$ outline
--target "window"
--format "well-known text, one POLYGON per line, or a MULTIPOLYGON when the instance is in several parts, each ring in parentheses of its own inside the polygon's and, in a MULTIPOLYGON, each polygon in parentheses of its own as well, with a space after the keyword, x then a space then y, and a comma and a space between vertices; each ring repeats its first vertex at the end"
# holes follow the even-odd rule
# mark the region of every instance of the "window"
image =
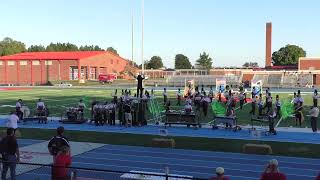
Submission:
POLYGON ((32 65, 40 65, 40 61, 32 61, 32 65))
POLYGON ((20 61, 20 65, 23 65, 24 66, 28 64, 28 62, 26 61, 20 61))
POLYGON ((3 65, 3 61, 0 61, 0 65, 3 65))
POLYGON ((45 65, 52 65, 52 61, 48 60, 46 62, 45 60, 45 65))
POLYGON ((12 66, 15 65, 15 61, 8 61, 8 66, 12 66))

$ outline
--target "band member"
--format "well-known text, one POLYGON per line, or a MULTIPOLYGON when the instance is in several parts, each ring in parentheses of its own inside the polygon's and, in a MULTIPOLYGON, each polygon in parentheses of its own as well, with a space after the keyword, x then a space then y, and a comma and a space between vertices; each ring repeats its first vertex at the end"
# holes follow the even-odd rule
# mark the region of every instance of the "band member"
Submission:
POLYGON ((275 106, 274 108, 270 110, 268 114, 269 126, 269 133, 274 134, 272 135, 276 135, 276 132, 274 128, 274 119, 276 116, 276 112, 277 110, 275 106))
POLYGON ((209 95, 209 96, 211 103, 214 96, 213 88, 214 87, 210 86, 209 95))
POLYGON ((115 121, 116 113, 115 114, 116 108, 116 101, 113 100, 111 103, 110 105, 109 103, 109 109, 110 107, 109 111, 110 115, 109 121, 109 125, 115 125, 115 121))
POLYGON ((82 99, 81 99, 78 104, 78 111, 82 113, 83 113, 85 108, 86 108, 86 106, 82 99))
POLYGON ((125 126, 127 127, 132 125, 132 119, 131 108, 131 104, 129 100, 127 100, 124 105, 125 119, 125 126))
POLYGON ((314 104, 311 110, 310 109, 311 124, 312 130, 313 132, 317 132, 317 121, 319 113, 319 108, 314 104))
POLYGON ((95 99, 97 98, 93 98, 93 100, 91 104, 91 117, 92 121, 94 117, 94 106, 99 102, 95 99))
POLYGON ((256 107, 256 98, 254 94, 254 93, 253 91, 251 95, 252 95, 251 101, 252 100, 251 104, 251 108, 252 108, 250 112, 252 115, 255 115, 256 107))
POLYGON ((263 106, 262 94, 260 94, 259 97, 258 101, 257 99, 258 103, 258 115, 260 116, 264 115, 262 114, 263 106))
POLYGON ((16 113, 20 120, 24 119, 23 118, 23 112, 21 111, 22 105, 23 104, 22 99, 19 99, 16 104, 16 113))
POLYGON ((290 102, 294 104, 294 107, 296 107, 298 101, 297 100, 297 96, 296 92, 294 92, 292 101, 290 102))
POLYGON ((222 102, 222 96, 221 98, 222 94, 222 86, 220 84, 219 88, 218 97, 218 101, 221 102, 222 102))
POLYGON ((186 100, 186 104, 190 104, 191 106, 192 102, 192 101, 190 97, 187 97, 186 100))
POLYGON ((124 125, 125 124, 124 121, 124 102, 123 98, 125 97, 120 97, 120 100, 118 104, 117 103, 118 111, 118 118, 120 122, 120 125, 124 125))
MULTIPOLYGON (((36 105, 37 112, 37 116, 40 117, 46 116, 45 109, 45 105, 43 101, 42 101, 40 97, 36 105)), ((40 118, 38 123, 42 123, 44 122, 46 123, 45 119, 41 118, 40 118)))
POLYGON ((201 93, 203 96, 205 92, 204 88, 204 85, 202 85, 201 88, 201 93))
POLYGON ((181 106, 181 103, 182 95, 179 87, 177 94, 177 106, 181 106))
POLYGON ((239 95, 238 99, 239 97, 240 109, 242 110, 243 109, 244 99, 244 92, 242 91, 240 91, 239 95))
POLYGON ((186 114, 190 114, 192 112, 192 108, 191 104, 187 102, 184 108, 186 114))
POLYGON ((298 123, 301 128, 302 120, 302 111, 303 107, 302 106, 302 102, 298 101, 297 106, 295 108, 295 115, 296 125, 297 127, 298 123))
POLYGON ((281 107, 281 103, 279 97, 279 95, 276 95, 275 108, 276 106, 276 118, 280 118, 281 116, 280 117, 281 107))
POLYGON ((166 88, 164 88, 163 96, 164 104, 165 106, 167 103, 167 98, 168 94, 167 93, 166 88))
POLYGON ((272 97, 270 92, 269 92, 266 97, 266 103, 265 107, 267 107, 267 114, 268 114, 272 107, 272 97))
POLYGON ((314 90, 314 93, 312 98, 313 100, 313 107, 317 107, 318 103, 318 98, 319 98, 317 90, 314 90))
POLYGON ((196 110, 200 110, 200 106, 201 96, 199 92, 197 90, 194 98, 194 105, 196 106, 196 110))
POLYGON ((211 99, 207 96, 205 92, 204 91, 204 96, 201 101, 202 105, 203 112, 205 117, 207 117, 208 109, 210 102, 211 104, 211 99))

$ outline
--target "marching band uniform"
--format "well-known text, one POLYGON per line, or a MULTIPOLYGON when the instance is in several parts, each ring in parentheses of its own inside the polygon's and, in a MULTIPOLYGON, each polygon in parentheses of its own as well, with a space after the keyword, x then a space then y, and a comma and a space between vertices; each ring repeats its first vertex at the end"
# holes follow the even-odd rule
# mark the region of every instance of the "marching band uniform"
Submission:
POLYGON ((242 110, 244 102, 244 93, 241 91, 239 95, 240 109, 242 110))
POLYGON ((252 93, 252 99, 251 106, 252 108, 250 112, 252 115, 255 115, 256 107, 256 98, 253 92, 252 93))
POLYGON ((192 108, 191 104, 188 103, 186 104, 184 110, 185 108, 185 113, 188 114, 190 114, 192 112, 192 108))
POLYGON ((319 98, 317 90, 314 90, 313 99, 313 106, 316 107, 318 106, 318 98, 319 98))
POLYGON ((166 88, 164 88, 163 96, 164 104, 165 106, 167 102, 167 97, 168 95, 166 91, 166 88))
POLYGON ((177 96, 177 106, 181 106, 181 102, 182 96, 180 89, 178 89, 177 96))
POLYGON ((281 116, 280 117, 281 107, 281 103, 279 99, 279 95, 276 95, 276 99, 275 103, 276 109, 276 118, 280 118, 281 116))
POLYGON ((16 111, 17 115, 21 121, 23 118, 23 112, 21 111, 22 105, 22 101, 20 98, 16 104, 16 111))
MULTIPOLYGON (((45 107, 44 101, 43 103, 41 99, 39 99, 36 105, 37 113, 38 116, 46 116, 45 107)), ((39 119, 38 123, 43 123, 43 122, 47 123, 44 119, 40 118, 42 119, 39 119)))
POLYGON ((262 94, 260 94, 258 101, 258 112, 259 110, 258 115, 261 116, 262 116, 263 104, 262 98, 262 94))
POLYGON ((211 102, 210 98, 208 96, 207 97, 205 93, 204 96, 204 97, 201 101, 203 109, 203 110, 205 117, 207 116, 208 108, 208 107, 211 102))

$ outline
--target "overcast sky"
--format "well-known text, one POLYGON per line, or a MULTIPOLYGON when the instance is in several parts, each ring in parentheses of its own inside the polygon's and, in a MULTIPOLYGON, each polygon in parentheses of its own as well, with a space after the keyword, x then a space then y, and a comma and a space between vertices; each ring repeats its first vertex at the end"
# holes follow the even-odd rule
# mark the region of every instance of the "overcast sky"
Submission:
MULTIPOLYGON (((265 22, 273 22, 273 52, 286 44, 295 44, 303 47, 307 52, 307 56, 320 56, 320 0, 314 0, 258 0, 145 0, 144 5, 145 24, 144 58, 149 59, 154 55, 162 56, 165 66, 174 67, 174 56, 178 53, 186 54, 193 64, 203 50, 208 52, 214 61, 213 66, 240 66, 246 61, 256 61, 264 67, 265 47, 265 22)), ((119 54, 125 58, 131 59, 131 27, 132 13, 134 17, 134 37, 135 41, 134 60, 141 64, 141 0, 26 0, 1 0, 0 7, 1 24, 0 29, 0 39, 7 37, 22 41, 28 46, 35 44, 47 45, 51 42, 70 42, 79 46, 86 44, 96 44, 103 48, 112 46, 118 50, 119 54)))

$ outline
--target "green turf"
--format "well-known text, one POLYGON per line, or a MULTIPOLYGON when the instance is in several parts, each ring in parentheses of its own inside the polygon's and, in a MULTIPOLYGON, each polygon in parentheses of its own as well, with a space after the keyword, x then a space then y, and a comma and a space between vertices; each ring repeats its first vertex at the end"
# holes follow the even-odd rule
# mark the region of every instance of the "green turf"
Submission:
MULTIPOLYGON (((320 146, 315 144, 297 143, 276 142, 266 141, 240 140, 213 138, 185 137, 166 137, 169 138, 173 138, 176 143, 176 148, 183 149, 189 149, 210 151, 233 152, 241 153, 243 145, 248 143, 263 144, 267 144, 271 146, 273 151, 273 155, 292 156, 301 157, 320 158, 320 154, 318 153, 320 150, 320 146)), ((76 131, 66 131, 65 135, 72 141, 87 142, 91 142, 107 144, 124 145, 139 146, 152 147, 152 139, 160 136, 150 135, 127 134, 121 133, 91 132, 76 131)), ((31 139, 48 140, 55 134, 55 130, 21 128, 20 130, 23 138, 27 139, 31 139)))
MULTIPOLYGON (((0 91, 0 114, 7 114, 14 108, 6 107, 1 107, 1 105, 14 105, 19 98, 23 99, 24 103, 34 112, 36 103, 38 98, 42 98, 46 104, 49 108, 51 116, 57 116, 59 117, 65 114, 65 107, 72 106, 76 106, 80 99, 85 99, 86 104, 90 109, 90 103, 94 97, 101 101, 108 101, 110 102, 112 98, 111 95, 115 90, 97 89, 90 89, 68 88, 63 89, 51 88, 33 88, 35 89, 27 90, 0 91)), ((238 109, 236 112, 238 119, 238 123, 242 125, 246 125, 250 124, 250 116, 249 112, 251 109, 251 104, 245 105, 243 110, 238 109)), ((311 94, 306 95, 302 95, 305 101, 304 115, 308 115, 309 107, 312 102, 311 94)), ((197 113, 201 123, 211 122, 213 118, 213 114, 210 109, 207 117, 204 117, 203 113, 197 113)), ((175 92, 169 90, 169 98, 172 105, 172 109, 181 109, 184 107, 180 106, 181 107, 176 106, 176 101, 175 92)), ((281 121, 280 126, 291 126, 296 127, 295 124, 294 119, 290 118, 281 121)), ((157 90, 156 95, 159 106, 163 106, 162 92, 157 90)), ((310 127, 309 117, 305 116, 305 121, 301 127, 310 127)), ((284 99, 289 97, 291 95, 283 93, 279 93, 280 99, 284 99)), ((147 113, 147 119, 152 119, 153 117, 151 113, 147 113)), ((90 114, 90 111, 87 109, 85 113, 88 118, 90 114)), ((131 93, 136 93, 133 89, 131 93)), ((120 94, 120 88, 117 93, 120 94)), ((277 93, 273 93, 274 97, 277 93)), ((319 129, 320 127, 320 123, 318 123, 319 129)))

